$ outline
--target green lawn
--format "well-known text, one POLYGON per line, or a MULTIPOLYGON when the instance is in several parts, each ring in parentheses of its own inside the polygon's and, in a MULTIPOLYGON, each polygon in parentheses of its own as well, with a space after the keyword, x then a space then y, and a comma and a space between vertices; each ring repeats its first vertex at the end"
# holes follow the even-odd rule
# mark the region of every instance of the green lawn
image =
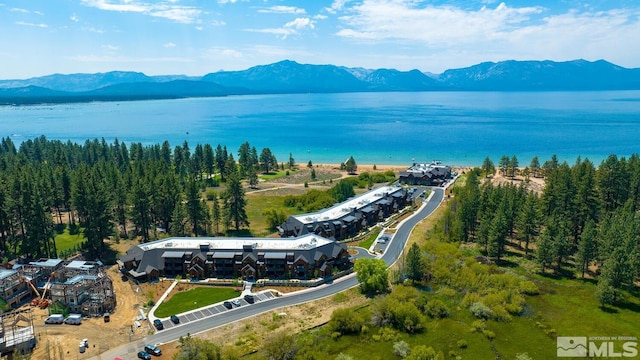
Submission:
POLYGON ((162 303, 156 310, 154 315, 161 318, 185 312, 234 298, 239 296, 240 292, 233 288, 201 287, 197 287, 187 291, 179 292, 172 296, 170 300, 162 303))
POLYGON ((287 216, 298 214, 302 212, 294 208, 289 208, 284 206, 284 197, 275 195, 267 195, 259 193, 254 194, 248 194, 246 210, 250 226, 252 236, 259 237, 265 237, 275 232, 269 228, 262 214, 264 210, 269 208, 282 209, 287 216))
POLYGON ((367 249, 371 246, 378 236, 382 229, 381 227, 375 227, 371 233, 369 235, 366 240, 362 241, 357 245, 361 247, 367 249))
POLYGON ((55 240, 57 250, 59 255, 63 251, 73 249, 79 244, 87 240, 81 230, 76 233, 71 234, 68 226, 65 226, 62 233, 56 233, 55 240))
POLYGON ((260 173, 258 174, 258 178, 263 180, 266 181, 271 181, 287 176, 287 170, 291 176, 292 175, 296 173, 296 170, 288 170, 284 169, 286 170, 279 170, 276 172, 271 172, 267 174, 260 173))

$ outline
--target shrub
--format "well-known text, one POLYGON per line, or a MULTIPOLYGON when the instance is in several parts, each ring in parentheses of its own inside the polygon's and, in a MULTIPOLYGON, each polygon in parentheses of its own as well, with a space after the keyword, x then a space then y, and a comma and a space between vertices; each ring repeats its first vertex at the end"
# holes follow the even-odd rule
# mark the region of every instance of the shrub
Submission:
POLYGON ((428 302, 425 308, 425 313, 431 318, 437 318, 435 319, 445 318, 449 316, 449 310, 445 304, 441 300, 435 299, 429 302, 428 302))
POLYGON ((486 330, 483 330, 483 334, 487 337, 487 339, 491 340, 495 339, 495 333, 493 331, 484 329, 486 330))
POLYGON ((482 332, 484 329, 485 325, 485 321, 483 320, 475 320, 471 325, 472 327, 471 331, 474 332, 482 332))
POLYGON ((329 322, 330 328, 333 332, 337 332, 341 334, 352 334, 360 332, 364 323, 364 319, 357 313, 353 309, 345 308, 340 308, 333 311, 329 322))
POLYGON ((350 356, 343 353, 339 353, 336 357, 335 360, 352 360, 354 359, 350 356))
POLYGON ((534 282, 527 280, 525 281, 521 281, 519 285, 520 291, 525 294, 530 295, 535 295, 539 294, 539 290, 537 286, 534 282))
POLYGON ((493 313, 491 309, 482 303, 480 302, 475 302, 469 308, 473 315, 481 319, 488 319, 492 317, 493 313))
POLYGON ((462 339, 457 341, 457 347, 461 349, 465 349, 469 346, 468 345, 466 341, 467 340, 462 339))
POLYGON ((217 195, 215 190, 212 189, 208 189, 206 192, 206 198, 208 201, 212 201, 215 196, 217 195))
POLYGON ((393 344, 393 350, 394 354, 400 357, 405 358, 409 355, 411 351, 409 346, 406 342, 401 340, 393 344))

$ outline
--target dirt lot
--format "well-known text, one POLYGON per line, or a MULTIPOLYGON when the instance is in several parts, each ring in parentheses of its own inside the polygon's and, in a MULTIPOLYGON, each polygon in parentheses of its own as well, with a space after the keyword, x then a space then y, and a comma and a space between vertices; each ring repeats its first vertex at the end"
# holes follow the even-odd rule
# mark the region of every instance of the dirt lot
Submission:
POLYGON ((44 320, 48 315, 48 309, 42 310, 38 308, 33 308, 33 321, 38 340, 38 344, 31 359, 86 359, 129 341, 130 337, 140 338, 146 336, 149 330, 147 324, 135 329, 132 335, 131 330, 132 326, 139 313, 139 309, 145 300, 145 295, 137 286, 129 281, 125 282, 121 280, 115 266, 108 270, 108 274, 112 278, 116 294, 117 304, 115 311, 110 315, 111 321, 106 323, 100 318, 83 319, 82 324, 78 326, 62 324, 58 325, 45 325, 44 320), (79 354, 79 342, 85 338, 89 339, 89 347, 84 354, 79 354))

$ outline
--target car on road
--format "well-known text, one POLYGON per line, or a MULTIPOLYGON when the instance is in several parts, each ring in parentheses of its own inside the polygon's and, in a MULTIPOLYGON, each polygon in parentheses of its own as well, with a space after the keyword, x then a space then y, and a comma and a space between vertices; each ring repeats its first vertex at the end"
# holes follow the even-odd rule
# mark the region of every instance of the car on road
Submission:
POLYGON ((241 306, 241 304, 239 300, 237 299, 235 299, 231 301, 233 305, 237 306, 241 306))
POLYGON ((171 315, 170 320, 175 324, 179 324, 180 320, 176 315, 171 315))
POLYGON ((233 304, 229 301, 224 301, 223 305, 228 309, 231 309, 233 306, 233 304))
POLYGON ((163 330, 164 327, 162 321, 158 319, 155 319, 153 322, 153 323, 157 330, 163 330))
POLYGON ((253 295, 249 294, 248 294, 244 296, 245 301, 247 301, 247 303, 252 304, 253 304, 255 300, 253 295))
POLYGON ((157 356, 161 356, 162 354, 162 353, 161 349, 157 346, 150 344, 146 344, 144 348, 144 352, 146 352, 149 354, 157 356))
POLYGON ((151 355, 145 351, 140 351, 137 353, 137 357, 140 359, 147 360, 151 360, 151 355))

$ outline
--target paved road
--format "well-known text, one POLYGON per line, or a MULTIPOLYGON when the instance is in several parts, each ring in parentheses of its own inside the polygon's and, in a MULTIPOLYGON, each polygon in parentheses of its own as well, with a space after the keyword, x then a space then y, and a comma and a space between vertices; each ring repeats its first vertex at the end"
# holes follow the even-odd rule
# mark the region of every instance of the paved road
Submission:
MULTIPOLYGON (((143 340, 126 344, 116 349, 112 349, 93 359, 111 360, 118 356, 124 359, 135 358, 137 351, 143 348, 146 343, 156 344, 172 342, 182 336, 208 331, 225 324, 258 315, 262 313, 327 297, 359 285, 354 273, 332 282, 310 289, 287 294, 281 297, 268 299, 263 295, 258 296, 255 303, 250 305, 241 299, 242 306, 227 309, 219 304, 207 308, 208 312, 203 315, 210 313, 216 316, 190 317, 187 322, 174 326, 167 321, 163 322, 168 326, 165 330, 159 331, 143 340)), ((399 225, 382 258, 389 266, 398 259, 411 232, 417 223, 432 213, 440 204, 444 197, 444 190, 440 188, 433 188, 433 194, 425 205, 421 207, 419 211, 399 225)))

